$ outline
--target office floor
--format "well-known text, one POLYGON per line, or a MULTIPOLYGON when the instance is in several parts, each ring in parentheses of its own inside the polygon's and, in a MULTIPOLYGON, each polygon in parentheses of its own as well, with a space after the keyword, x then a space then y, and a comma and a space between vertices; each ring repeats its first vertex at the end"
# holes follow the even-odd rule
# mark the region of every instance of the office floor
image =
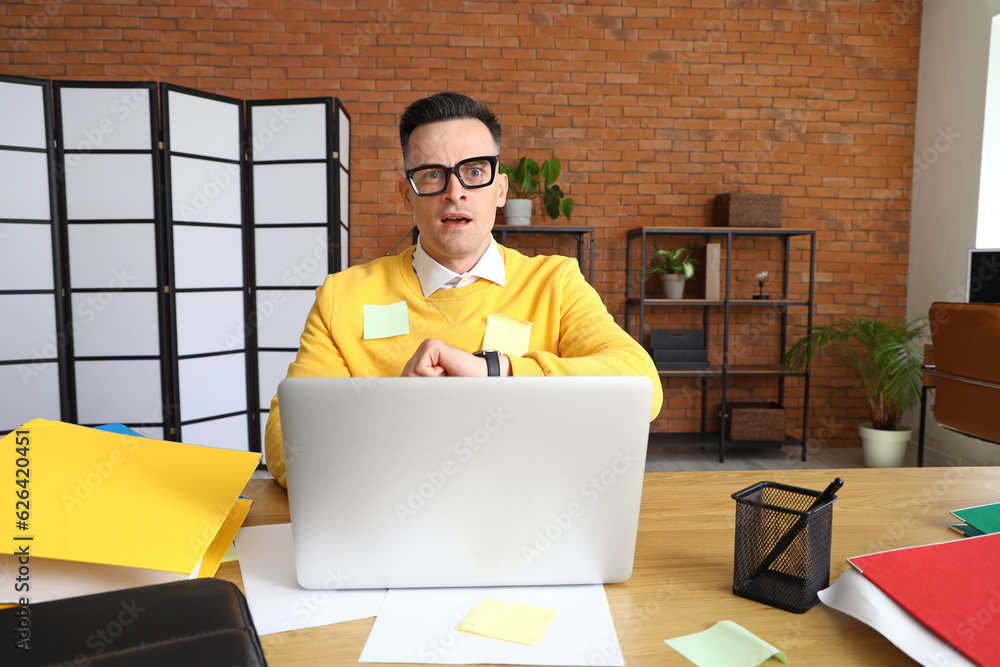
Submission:
MULTIPOLYGON (((646 472, 704 471, 723 470, 771 470, 858 468, 864 467, 863 455, 861 447, 822 447, 807 453, 807 460, 802 462, 800 447, 753 447, 727 448, 724 463, 719 462, 717 448, 700 449, 695 447, 673 448, 653 448, 648 449, 646 464, 646 472)), ((916 446, 911 443, 903 466, 916 466, 917 458, 916 446)), ((943 465, 928 449, 925 453, 924 466, 943 465)))

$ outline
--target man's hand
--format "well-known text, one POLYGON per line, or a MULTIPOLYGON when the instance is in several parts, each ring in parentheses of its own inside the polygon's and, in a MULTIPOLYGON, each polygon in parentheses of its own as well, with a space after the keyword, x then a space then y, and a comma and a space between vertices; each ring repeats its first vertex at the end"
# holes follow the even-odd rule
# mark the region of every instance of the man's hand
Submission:
MULTIPOLYGON (((436 339, 426 339, 418 347, 416 351, 406 364, 401 375, 405 377, 430 377, 449 376, 486 377, 488 373, 485 359, 477 357, 466 351, 454 347, 436 339)), ((510 376, 510 360, 504 355, 500 355, 501 376, 510 376)))

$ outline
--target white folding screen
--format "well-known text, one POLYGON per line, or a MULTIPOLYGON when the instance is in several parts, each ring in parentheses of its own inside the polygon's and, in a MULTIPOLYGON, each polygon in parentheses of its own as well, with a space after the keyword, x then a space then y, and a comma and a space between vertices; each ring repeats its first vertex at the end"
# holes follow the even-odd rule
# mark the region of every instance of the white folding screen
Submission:
POLYGON ((332 97, 314 99, 252 101, 247 104, 249 156, 249 193, 254 284, 252 308, 257 347, 259 428, 262 433, 277 385, 294 359, 303 325, 313 302, 315 289, 331 273, 339 269, 338 208, 335 196, 336 172, 332 97))
POLYGON ((0 434, 7 433, 32 418, 68 419, 70 414, 66 377, 68 353, 61 288, 61 278, 52 130, 50 84, 46 81, 5 76, 0 78, 0 312, 4 315, 0 330, 0 434))
POLYGON ((335 198, 339 204, 337 210, 337 228, 339 247, 337 271, 349 268, 349 220, 350 190, 350 116, 338 98, 335 102, 335 111, 336 121, 334 135, 334 154, 336 158, 337 170, 337 177, 335 198))
POLYGON ((115 82, 50 82, 0 76, 0 309, 7 317, 0 334, 0 435, 37 416, 90 425, 119 421, 152 437, 259 452, 270 398, 292 359, 316 287, 331 273, 347 266, 349 116, 337 100, 328 97, 248 103, 166 84, 115 82))
POLYGON ((57 170, 60 175, 60 222, 63 236, 68 325, 71 335, 73 360, 70 369, 75 422, 88 426, 119 421, 151 437, 164 438, 169 429, 164 404, 168 385, 167 368, 163 354, 165 315, 163 295, 160 166, 155 83, 59 82, 54 83, 57 170))
POLYGON ((173 408, 178 440, 240 450, 259 448, 252 426, 250 352, 254 333, 248 316, 249 308, 246 224, 244 210, 243 101, 170 85, 161 84, 167 253, 167 279, 171 309, 170 337, 174 367, 173 408))

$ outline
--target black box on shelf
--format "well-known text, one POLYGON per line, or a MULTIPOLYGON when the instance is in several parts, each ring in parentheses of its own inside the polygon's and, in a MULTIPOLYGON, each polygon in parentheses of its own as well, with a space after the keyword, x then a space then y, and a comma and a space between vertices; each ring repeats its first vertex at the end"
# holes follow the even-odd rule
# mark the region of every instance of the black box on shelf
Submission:
POLYGON ((700 329, 671 330, 665 329, 651 329, 650 334, 650 348, 654 350, 692 350, 705 349, 704 338, 704 332, 700 329))
POLYGON ((707 361, 654 361, 657 370, 662 371, 695 370, 706 370, 710 368, 710 363, 707 361))
POLYGON ((707 349, 685 350, 653 349, 653 356, 654 362, 708 362, 708 353, 707 349))

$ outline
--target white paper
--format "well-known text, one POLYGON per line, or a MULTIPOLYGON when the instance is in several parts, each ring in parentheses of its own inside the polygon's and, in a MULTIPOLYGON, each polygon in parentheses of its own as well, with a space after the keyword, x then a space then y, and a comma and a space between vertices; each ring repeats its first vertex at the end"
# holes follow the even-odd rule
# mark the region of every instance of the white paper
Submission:
POLYGON ((50 206, 47 154, 42 153, 0 150, 0 218, 40 220, 48 220, 52 217, 50 206))
POLYGON ((0 431, 13 430, 22 424, 35 418, 58 420, 62 418, 60 403, 60 385, 58 364, 54 362, 44 362, 37 360, 22 364, 0 364, 0 395, 4 396, 0 404, 0 431))
POLYGON ((46 149, 45 124, 46 109, 44 105, 43 88, 40 84, 29 84, 0 81, 0 145, 46 149))
POLYGON ((120 223, 114 224, 78 223, 68 225, 70 265, 70 279, 73 289, 99 289, 107 292, 97 296, 103 301, 111 293, 130 288, 156 288, 158 284, 156 269, 158 251, 157 244, 157 231, 153 223, 120 223))
MULTIPOLYGON (((296 351, 291 350, 287 351, 263 351, 258 353, 259 399, 259 404, 265 411, 269 411, 270 404, 277 391, 278 384, 286 377, 289 365, 296 359, 296 351)), ((263 415, 266 422, 267 413, 263 415)))
POLYGON ((50 294, 0 294, 0 313, 4 314, 5 325, 0 330, 0 360, 5 361, 55 359, 60 350, 57 344, 54 297, 50 294))
POLYGON ((338 113, 337 123, 338 121, 339 158, 344 165, 349 165, 350 161, 350 120, 344 110, 340 109, 338 113))
POLYGON ((820 600, 825 604, 865 623, 884 636, 906 654, 925 667, 974 667, 973 663, 957 652, 908 613, 874 584, 854 569, 847 569, 832 586, 818 593, 820 600))
POLYGON ((378 612, 385 596, 386 590, 357 590, 343 591, 302 589, 297 583, 294 565, 291 525, 286 523, 241 528, 235 539, 246 596, 258 635, 264 635, 372 617, 378 612))
POLYGON ((167 93, 170 141, 170 152, 207 156, 236 161, 240 159, 240 117, 242 113, 242 103, 235 100, 229 101, 213 99, 172 90, 167 93))
POLYGON ((183 225, 177 225, 173 227, 174 241, 174 255, 175 287, 179 289, 228 287, 242 291, 244 283, 243 246, 242 230, 238 228, 203 227, 183 225))
POLYGON ((325 104, 260 105, 251 106, 252 134, 251 144, 254 161, 267 161, 301 159, 322 160, 326 158, 326 130, 328 118, 325 104))
POLYGON ((5 290, 52 290, 54 282, 53 269, 52 228, 51 224, 38 224, 0 223, 0 285, 5 290))
POLYGON ((257 323, 258 345, 262 348, 298 348, 301 334, 308 315, 316 299, 313 291, 297 290, 265 290, 257 291, 257 323))
POLYGON ((255 255, 256 281, 258 286, 308 286, 317 287, 321 285, 331 271, 328 260, 329 246, 327 229, 323 227, 302 227, 298 228, 255 228, 255 255))
POLYGON ((160 356, 159 335, 160 324, 157 295, 151 292, 108 291, 99 293, 79 292, 71 294, 72 310, 74 317, 74 356, 79 357, 89 357, 160 356))
POLYGON ((326 162, 316 163, 264 164, 253 166, 253 202, 255 224, 326 223, 328 219, 328 191, 332 185, 328 180, 326 162))
POLYGON ((123 360, 75 361, 78 420, 81 424, 125 423, 155 423, 163 420, 163 401, 160 360, 124 359, 123 360))
POLYGON ((172 215, 174 221, 188 223, 201 222, 240 225, 242 221, 242 191, 241 168, 238 164, 171 155, 168 165, 170 170, 172 215))
POLYGON ((345 228, 349 228, 350 220, 350 185, 349 172, 342 169, 340 172, 340 177, 339 196, 341 211, 340 221, 345 228))
POLYGON ((216 356, 197 357, 178 360, 178 376, 181 416, 182 422, 240 412, 247 409, 246 380, 246 353, 242 352, 235 354, 223 354, 216 356))
POLYGON ((135 587, 179 581, 191 578, 189 575, 165 571, 34 557, 30 557, 30 590, 18 592, 15 587, 19 564, 17 555, 0 554, 0 603, 18 603, 20 595, 28 598, 32 604, 135 587))
POLYGON ((77 88, 65 86, 60 89, 62 118, 63 144, 66 149, 86 151, 103 150, 151 150, 150 90, 141 84, 128 88, 77 88))
POLYGON ((178 354, 183 356, 227 350, 245 349, 246 343, 245 306, 243 293, 238 291, 211 291, 207 292, 180 292, 175 295, 175 304, 178 354))
POLYGON ((132 154, 73 153, 65 155, 65 194, 68 220, 153 219, 155 214, 153 183, 153 164, 151 154, 132 154))
POLYGON ((443 664, 625 665, 603 585, 580 585, 576 586, 537 586, 474 588, 396 589, 389 590, 358 662, 377 662, 443 664), (559 614, 535 647, 459 631, 455 629, 477 605, 487 598, 559 610, 559 614))

